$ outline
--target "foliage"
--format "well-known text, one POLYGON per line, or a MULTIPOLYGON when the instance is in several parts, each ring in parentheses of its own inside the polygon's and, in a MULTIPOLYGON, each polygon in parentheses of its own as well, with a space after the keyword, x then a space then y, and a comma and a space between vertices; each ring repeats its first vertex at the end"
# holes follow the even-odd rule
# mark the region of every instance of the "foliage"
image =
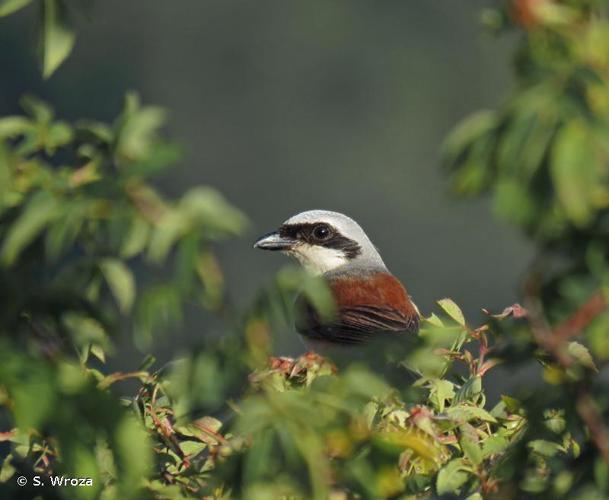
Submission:
POLYGON ((22 100, 26 115, 0 119, 0 249, 2 361, 0 378, 3 389, 4 421, 9 416, 18 430, 4 435, 18 445, 1 472, 7 479, 23 456, 36 457, 34 464, 52 464, 50 458, 61 452, 61 471, 94 478, 97 493, 116 467, 121 477, 112 482, 121 498, 138 488, 136 479, 146 475, 151 460, 148 439, 131 414, 106 389, 115 380, 98 369, 112 350, 111 334, 125 324, 141 345, 148 345, 154 333, 179 320, 185 300, 198 300, 203 307, 217 308, 222 298, 222 278, 209 243, 240 232, 246 219, 210 187, 194 187, 174 202, 164 198, 145 180, 179 158, 179 149, 158 136, 164 113, 158 108, 140 105, 136 96, 128 95, 123 112, 112 126, 87 120, 73 125, 54 118, 51 108, 31 97, 22 100), (158 264, 172 260, 174 271, 169 277, 158 264), (135 278, 140 266, 147 267, 145 283, 135 278), (79 422, 78 433, 73 426, 74 420, 79 422))
MULTIPOLYGON (((40 57, 43 75, 46 79, 51 76, 72 51, 76 38, 72 23, 67 0, 39 0, 38 5, 41 21, 38 27, 38 35, 40 47, 40 57)), ((0 17, 11 15, 33 3, 33 0, 0 0, 0 17)))
MULTIPOLYGON (((497 30, 517 29, 520 36, 514 92, 497 111, 479 113, 461 123, 444 148, 454 187, 459 196, 490 193, 498 215, 517 225, 537 244, 539 254, 525 280, 522 307, 515 305, 475 326, 449 298, 438 301, 438 312, 424 319, 420 333, 399 345, 376 345, 356 356, 326 359, 310 352, 296 359, 271 356, 275 334, 291 329, 290 305, 295 292, 306 293, 322 314, 333 308, 325 283, 296 269, 284 268, 244 311, 234 310, 226 301, 223 276, 212 247, 218 241, 243 233, 247 219, 211 187, 194 187, 174 201, 162 195, 154 178, 181 159, 180 150, 160 134, 165 115, 162 109, 141 105, 136 95, 128 94, 121 115, 111 124, 57 119, 49 106, 29 96, 22 100, 24 115, 0 118, 0 439, 3 443, 0 488, 3 497, 136 498, 396 498, 441 496, 521 498, 525 496, 604 498, 609 494, 609 403, 603 372, 609 356, 607 297, 607 150, 606 145, 609 24, 602 1, 515 0, 504 9, 485 13, 486 22, 497 30), (114 354, 115 335, 127 332, 144 352, 158 335, 178 325, 186 304, 194 301, 225 324, 222 337, 206 335, 199 349, 160 368, 149 355, 131 372, 110 372, 105 360, 114 354), (525 363, 542 365, 541 377, 514 395, 488 401, 489 372, 501 362, 509 373, 525 363), (49 488, 49 479, 58 475, 92 478, 92 487, 49 488), (47 489, 31 485, 35 473, 47 483, 47 489), (19 475, 29 480, 29 487, 17 486, 19 475)), ((74 42, 63 0, 43 0, 43 73, 49 76, 69 53, 74 42)), ((0 0, 0 17, 27 6, 28 0, 0 0)))
MULTIPOLYGON (((422 334, 427 340, 421 343, 411 361, 421 375, 407 391, 391 388, 377 373, 360 364, 351 364, 337 375, 336 366, 312 352, 297 358, 271 358, 266 366, 255 371, 249 376, 250 389, 240 400, 231 402, 232 417, 226 424, 208 416, 183 423, 170 408, 179 406, 180 395, 162 381, 146 386, 136 400, 145 413, 160 416, 155 428, 162 478, 172 486, 163 486, 158 480, 148 484, 152 491, 171 495, 170 491, 185 494, 246 498, 310 497, 319 498, 340 498, 355 494, 364 497, 390 497, 401 493, 422 494, 434 489, 441 494, 455 492, 495 491, 502 459, 508 446, 524 432, 525 420, 517 402, 509 398, 500 402, 490 411, 486 411, 481 379, 496 362, 484 358, 488 351, 488 331, 486 326, 473 330, 448 318, 443 323, 436 316, 422 334), (449 368, 454 361, 467 366, 462 377, 449 376, 449 368), (470 343, 479 345, 476 357, 463 348, 470 343), (155 392, 168 399, 155 399, 155 392)), ((542 442, 565 454, 571 447, 572 440, 559 429, 552 441, 542 442)))
MULTIPOLYGON (((525 280, 523 294, 530 318, 528 330, 508 330, 508 348, 525 360, 536 350, 543 350, 544 383, 529 393, 523 402, 538 415, 544 415, 552 407, 563 409, 572 435, 584 437, 584 449, 573 459, 554 460, 546 476, 538 477, 526 470, 518 474, 520 487, 531 493, 553 492, 565 496, 606 497, 609 448, 607 384, 602 375, 607 359, 609 340, 609 317, 607 306, 609 187, 609 159, 607 145, 609 117, 609 21, 606 2, 582 0, 577 1, 524 0, 511 2, 505 10, 486 13, 486 20, 496 31, 518 29, 521 36, 515 62, 516 88, 498 110, 480 112, 463 121, 448 140, 445 151, 455 191, 462 196, 490 195, 497 215, 518 226, 537 244, 538 254, 525 280), (572 341, 575 336, 581 336, 581 344, 572 341)), ((531 425, 530 437, 537 428, 531 425)))

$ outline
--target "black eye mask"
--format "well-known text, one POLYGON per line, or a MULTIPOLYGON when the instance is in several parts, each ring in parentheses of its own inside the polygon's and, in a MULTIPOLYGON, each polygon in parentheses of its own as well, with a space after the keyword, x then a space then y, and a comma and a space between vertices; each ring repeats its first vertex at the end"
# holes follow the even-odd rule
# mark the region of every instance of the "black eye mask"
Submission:
POLYGON ((350 260, 355 258, 361 254, 361 247, 357 242, 344 236, 334 228, 328 224, 310 223, 304 223, 300 224, 285 224, 279 228, 279 234, 283 237, 289 237, 308 244, 342 251, 346 258, 350 260), (329 229, 330 233, 326 238, 321 239, 315 233, 320 231, 320 225, 329 229))

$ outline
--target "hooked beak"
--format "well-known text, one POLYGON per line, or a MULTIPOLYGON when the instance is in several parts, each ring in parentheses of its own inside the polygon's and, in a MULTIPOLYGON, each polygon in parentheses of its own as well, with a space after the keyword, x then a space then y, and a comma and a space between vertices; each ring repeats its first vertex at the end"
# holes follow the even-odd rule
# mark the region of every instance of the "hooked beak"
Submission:
POLYGON ((254 248, 276 251, 287 250, 291 249, 295 245, 296 241, 295 240, 287 237, 281 237, 277 231, 273 231, 259 238, 254 244, 254 248))

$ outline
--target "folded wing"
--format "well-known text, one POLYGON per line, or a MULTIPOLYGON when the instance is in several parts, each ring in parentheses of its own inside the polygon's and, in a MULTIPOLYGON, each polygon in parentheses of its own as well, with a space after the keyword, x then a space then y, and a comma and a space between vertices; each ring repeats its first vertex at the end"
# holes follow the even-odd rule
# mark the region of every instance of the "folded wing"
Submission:
POLYGON ((350 344, 364 343, 376 338, 380 335, 389 334, 393 336, 400 334, 417 333, 419 324, 419 315, 400 282, 391 275, 378 273, 371 276, 362 278, 338 277, 329 282, 335 297, 337 308, 337 315, 329 321, 322 321, 313 307, 302 296, 297 302, 297 319, 296 326, 299 333, 309 338, 333 343, 350 344))

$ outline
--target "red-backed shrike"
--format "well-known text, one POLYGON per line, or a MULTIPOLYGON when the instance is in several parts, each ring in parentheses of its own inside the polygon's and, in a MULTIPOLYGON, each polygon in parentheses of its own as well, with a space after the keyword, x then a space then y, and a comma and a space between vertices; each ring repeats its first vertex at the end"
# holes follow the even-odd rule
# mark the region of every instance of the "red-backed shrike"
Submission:
POLYGON ((313 210, 300 213, 286 220, 278 229, 259 238, 254 244, 255 248, 279 251, 294 257, 308 270, 326 279, 336 301, 337 313, 331 321, 322 321, 313 307, 301 298, 297 302, 300 306, 297 312, 296 328, 308 345, 314 348, 335 344, 358 344, 376 339, 381 335, 390 333, 393 339, 398 333, 417 333, 419 325, 419 313, 402 284, 389 272, 377 250, 362 229, 354 220, 340 213, 320 210, 313 210))

